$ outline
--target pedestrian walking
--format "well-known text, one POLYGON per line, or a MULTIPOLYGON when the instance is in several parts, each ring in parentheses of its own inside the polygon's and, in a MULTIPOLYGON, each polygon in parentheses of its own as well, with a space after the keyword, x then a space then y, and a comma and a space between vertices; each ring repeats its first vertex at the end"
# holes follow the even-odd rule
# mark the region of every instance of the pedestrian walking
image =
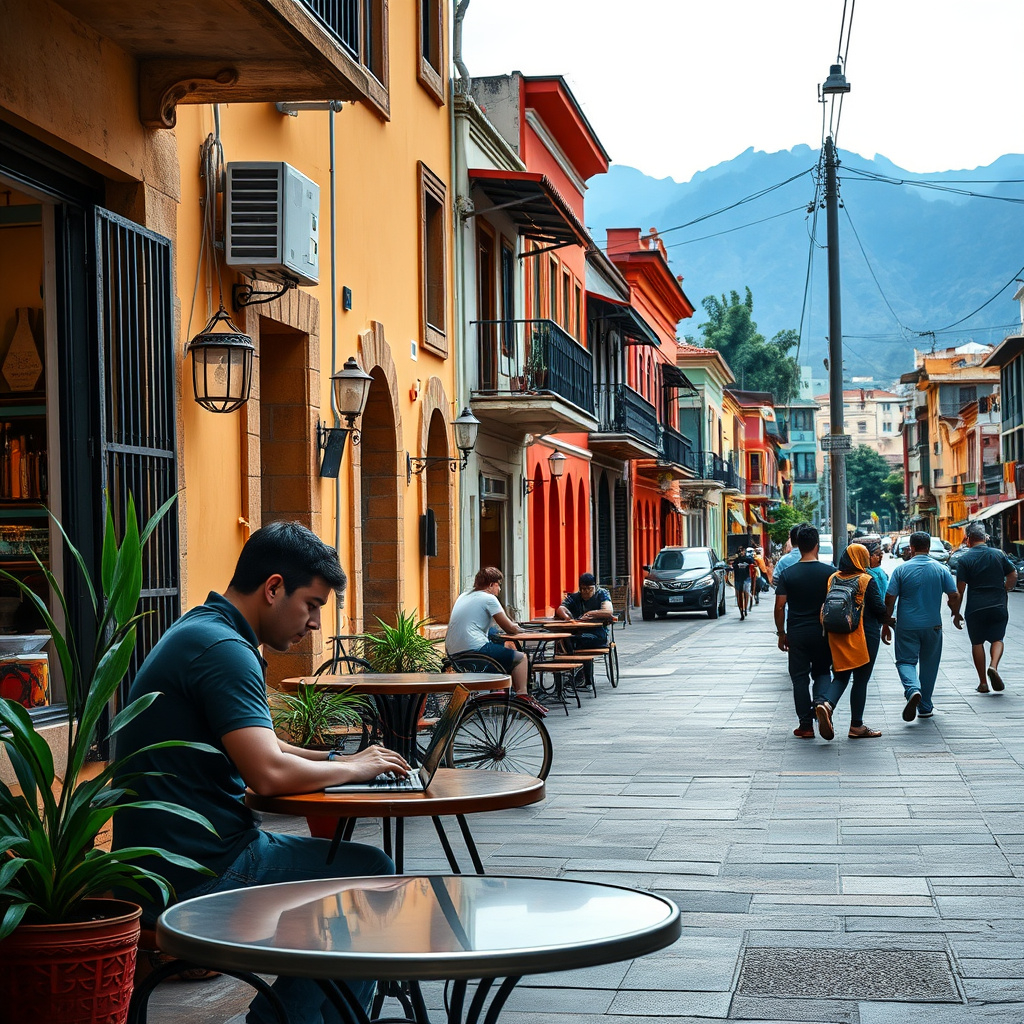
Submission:
POLYGON ((791 528, 789 536, 789 548, 781 557, 775 565, 774 574, 775 581, 779 578, 786 568, 800 560, 801 556, 797 542, 797 537, 801 527, 808 524, 803 523, 795 525, 791 528))
POLYGON ((910 559, 895 567, 887 589, 886 609, 890 617, 896 609, 895 648, 896 667, 903 685, 906 702, 902 715, 904 721, 911 722, 917 717, 931 718, 934 710, 932 698, 942 652, 941 598, 944 592, 956 625, 961 600, 956 582, 947 567, 929 556, 931 537, 927 532, 914 532, 909 539, 910 559))
POLYGON ((989 680, 994 691, 1004 691, 1004 683, 997 669, 1004 649, 1004 640, 1008 617, 1008 593, 1013 590, 1017 580, 1016 568, 1003 552, 988 546, 989 536, 980 522, 968 524, 966 532, 967 550, 960 557, 956 567, 957 588, 961 597, 967 589, 966 617, 955 612, 953 623, 959 627, 965 620, 971 644, 973 661, 979 677, 978 693, 989 693, 989 680), (990 645, 989 664, 986 672, 986 642, 990 645))
POLYGON ((772 582, 772 570, 765 558, 763 547, 758 546, 754 552, 755 571, 752 571, 752 592, 755 604, 759 604, 759 596, 762 591, 767 592, 772 582), (766 582, 762 585, 762 579, 766 582))
POLYGON ((830 741, 834 736, 833 713, 851 680, 849 739, 878 738, 883 734, 866 726, 863 721, 867 687, 877 655, 880 640, 888 645, 891 641, 890 620, 878 582, 870 570, 871 555, 866 546, 855 543, 848 546, 840 559, 839 570, 831 577, 822 616, 832 656, 832 679, 821 702, 814 707, 821 737, 830 741), (847 632, 830 628, 830 612, 844 627, 853 626, 847 632))
POLYGON ((815 705, 825 699, 826 690, 831 681, 832 656, 829 644, 822 632, 820 617, 833 567, 818 561, 819 533, 815 526, 803 525, 798 532, 797 542, 802 558, 776 577, 776 596, 774 613, 779 649, 788 653, 788 666, 794 693, 794 701, 798 722, 794 735, 800 738, 814 738, 815 705))
POLYGON ((752 590, 751 581, 751 570, 754 564, 752 547, 739 550, 732 562, 733 582, 741 621, 745 619, 750 609, 750 602, 752 590))

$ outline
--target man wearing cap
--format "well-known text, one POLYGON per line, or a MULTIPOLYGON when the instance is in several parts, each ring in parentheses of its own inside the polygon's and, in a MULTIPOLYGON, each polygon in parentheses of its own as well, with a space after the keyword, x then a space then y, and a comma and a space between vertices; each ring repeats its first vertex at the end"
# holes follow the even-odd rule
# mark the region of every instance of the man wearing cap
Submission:
POLYGON ((989 537, 980 521, 967 525, 966 540, 969 549, 961 555, 956 567, 957 588, 962 599, 965 589, 968 593, 966 617, 956 611, 953 616, 954 625, 960 628, 965 620, 972 648, 972 656, 979 679, 978 692, 987 693, 991 689, 1001 692, 1005 686, 997 668, 1004 649, 1004 639, 1008 618, 1008 593, 1013 590, 1017 580, 1016 569, 1003 552, 988 546, 989 537), (986 672, 985 642, 990 644, 989 665, 986 672))

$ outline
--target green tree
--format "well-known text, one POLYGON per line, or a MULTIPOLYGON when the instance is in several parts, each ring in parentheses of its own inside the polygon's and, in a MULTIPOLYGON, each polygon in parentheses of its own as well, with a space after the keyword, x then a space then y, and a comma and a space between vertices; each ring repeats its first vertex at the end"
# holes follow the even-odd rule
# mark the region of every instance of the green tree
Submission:
POLYGON ((818 502, 807 495, 802 495, 792 504, 781 504, 770 512, 771 524, 768 529, 772 541, 784 544, 792 527, 799 524, 812 522, 818 502))
POLYGON ((787 402, 798 392, 799 368, 790 351, 796 347, 799 339, 798 333, 791 329, 779 332, 768 342, 759 331, 752 315, 753 303, 751 290, 747 286, 743 300, 735 290, 728 297, 707 296, 701 301, 709 320, 700 325, 704 345, 719 350, 735 375, 741 389, 770 392, 779 404, 787 402))
POLYGON ((846 459, 848 522, 855 522, 858 503, 862 520, 872 511, 878 512, 882 508, 888 507, 889 503, 883 496, 887 489, 887 479, 890 475, 891 468, 882 455, 868 445, 860 445, 847 454, 846 459))
POLYGON ((903 471, 898 470, 890 473, 884 481, 884 489, 881 497, 884 504, 894 512, 893 521, 894 525, 900 525, 906 508, 905 489, 905 481, 903 471))

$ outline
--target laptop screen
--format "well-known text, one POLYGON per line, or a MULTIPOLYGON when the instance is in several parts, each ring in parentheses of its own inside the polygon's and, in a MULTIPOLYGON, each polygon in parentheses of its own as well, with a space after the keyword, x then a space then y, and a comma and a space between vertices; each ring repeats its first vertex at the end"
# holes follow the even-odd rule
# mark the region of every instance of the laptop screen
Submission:
POLYGON ((452 692, 449 702, 434 728, 420 768, 420 776, 426 776, 427 783, 439 767, 463 708, 470 695, 470 691, 460 685, 452 692))

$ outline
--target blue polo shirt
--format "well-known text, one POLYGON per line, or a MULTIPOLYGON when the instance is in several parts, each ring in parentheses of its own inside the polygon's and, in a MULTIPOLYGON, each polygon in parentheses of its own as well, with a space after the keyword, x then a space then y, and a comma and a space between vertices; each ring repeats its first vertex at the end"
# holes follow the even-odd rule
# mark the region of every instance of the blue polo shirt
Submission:
POLYGON ((794 547, 791 551, 783 555, 778 561, 774 570, 774 577, 777 579, 785 569, 799 561, 802 557, 799 549, 794 547))
POLYGON ((897 597, 896 611, 897 627, 907 629, 923 629, 941 626, 941 595, 957 593, 957 583, 947 567, 925 554, 919 554, 895 567, 885 595, 897 597))
MULTIPOLYGON (((132 685, 129 700, 157 692, 157 699, 116 736, 117 757, 143 750, 128 763, 126 772, 160 772, 126 781, 142 800, 161 800, 182 804, 203 814, 217 830, 217 835, 183 818, 158 810, 121 809, 114 817, 113 849, 147 845, 189 857, 221 874, 259 834, 253 814, 244 804, 245 784, 225 750, 221 738, 228 732, 247 727, 273 728, 265 689, 265 664, 259 652, 256 635, 240 612, 220 594, 211 593, 204 604, 191 610, 169 628, 145 660, 132 685), (205 743, 221 752, 216 754, 178 747, 143 752, 147 745, 175 739, 205 743)), ((203 882, 203 875, 164 860, 139 862, 165 876, 179 893, 203 882)))

